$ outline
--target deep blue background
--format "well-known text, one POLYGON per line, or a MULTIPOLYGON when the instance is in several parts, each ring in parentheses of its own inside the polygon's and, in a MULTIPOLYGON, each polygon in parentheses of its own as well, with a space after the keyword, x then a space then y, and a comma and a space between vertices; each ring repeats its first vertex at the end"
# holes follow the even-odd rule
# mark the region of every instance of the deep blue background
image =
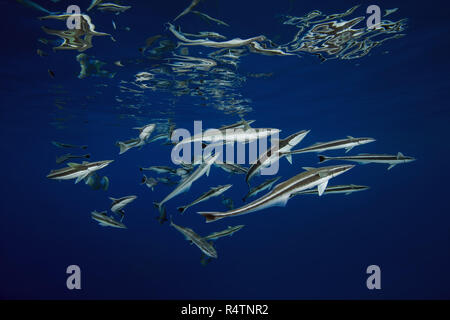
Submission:
MULTIPOLYGON (((247 189, 243 176, 230 177, 220 169, 212 168, 211 175, 194 184, 191 190, 168 203, 168 209, 177 224, 191 227, 201 235, 237 224, 246 224, 245 228, 233 236, 217 241, 219 259, 203 267, 199 262, 200 252, 173 229, 156 223, 153 201, 161 200, 171 189, 160 184, 154 192, 140 185, 139 166, 170 165, 170 148, 155 143, 119 156, 115 141, 133 137, 135 120, 119 120, 114 97, 121 76, 131 79, 134 71, 125 71, 114 79, 76 79, 79 69, 74 52, 60 51, 42 59, 35 51, 42 46, 35 39, 46 36, 40 29, 39 12, 12 1, 2 0, 0 6, 2 11, 1 92, 2 189, 0 235, 0 298, 74 299, 115 298, 176 299, 202 298, 347 299, 450 298, 449 215, 448 189, 449 129, 449 6, 442 1, 359 1, 363 7, 376 3, 383 9, 400 8, 390 19, 409 18, 407 37, 389 41, 362 59, 348 61, 334 60, 322 64, 315 58, 247 56, 237 70, 241 73, 275 72, 270 79, 248 79, 240 90, 245 98, 251 98, 254 111, 247 117, 256 120, 257 127, 276 127, 283 130, 282 137, 303 129, 312 129, 302 146, 352 135, 375 137, 377 142, 352 150, 353 155, 362 152, 395 154, 399 152, 418 158, 416 162, 386 170, 387 165, 358 166, 329 184, 353 183, 372 186, 369 191, 349 195, 303 196, 292 199, 285 208, 274 208, 210 224, 196 214, 197 210, 224 210, 219 198, 203 203, 179 217, 174 207, 190 202, 210 186, 227 183, 235 184, 228 192, 238 206, 247 189), (87 145, 95 160, 116 159, 114 163, 100 172, 111 177, 111 186, 107 192, 91 190, 83 184, 47 180, 45 175, 56 166, 54 158, 64 152, 49 144, 51 140, 87 145), (110 204, 108 196, 138 195, 138 199, 127 208, 127 230, 101 228, 90 219, 90 211, 107 209, 110 204), (51 126, 55 113, 53 88, 61 84, 73 116, 62 131, 51 126), (382 271, 382 291, 370 291, 365 287, 367 265, 378 264, 382 271), (82 291, 66 290, 66 266, 78 264, 82 270, 82 291), (110 87, 87 104, 87 112, 81 102, 95 91, 97 83, 108 83, 110 87), (56 79, 48 77, 47 68, 55 71, 56 79)), ((316 8, 328 14, 342 12, 358 3, 351 1, 229 1, 204 1, 203 11, 229 22, 230 28, 212 28, 231 37, 247 37, 263 34, 288 41, 294 34, 293 27, 280 25, 276 14, 285 13, 300 16, 316 8)), ((125 1, 134 7, 118 17, 93 12, 94 23, 99 31, 112 32, 111 16, 118 25, 132 27, 130 32, 115 33, 116 43, 106 38, 94 38, 94 47, 85 52, 110 63, 118 59, 139 57, 138 47, 142 46, 146 38, 164 31, 163 24, 176 16, 190 1, 125 1)), ((204 126, 214 127, 235 122, 239 118, 211 109, 191 106, 187 98, 173 118, 178 126, 193 129, 193 120, 203 120, 204 126)), ((282 160, 280 174, 286 179, 301 171, 301 166, 316 166, 317 160, 315 153, 294 157, 293 166, 282 160)), ((186 16, 179 23, 190 32, 207 30, 208 26, 194 16, 186 16)), ((46 6, 54 11, 76 2, 85 9, 90 1, 61 1, 58 5, 48 1, 46 6)))

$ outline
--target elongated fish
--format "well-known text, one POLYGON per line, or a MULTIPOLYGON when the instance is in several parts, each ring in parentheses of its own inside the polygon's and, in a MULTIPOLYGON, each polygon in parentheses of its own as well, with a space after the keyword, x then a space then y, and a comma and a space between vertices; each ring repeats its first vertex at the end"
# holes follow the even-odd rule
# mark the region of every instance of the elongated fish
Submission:
POLYGON ((105 211, 101 212, 93 211, 91 214, 91 218, 99 223, 99 225, 105 227, 109 227, 125 229, 127 228, 124 224, 107 215, 105 211))
POLYGON ((198 11, 192 10, 191 12, 198 15, 203 18, 207 20, 209 20, 215 22, 220 25, 223 25, 229 27, 229 24, 226 23, 218 19, 212 17, 204 13, 198 11))
POLYGON ((96 171, 101 169, 105 167, 110 164, 114 160, 104 160, 106 161, 90 162, 85 161, 80 164, 76 163, 68 163, 68 166, 64 168, 53 170, 47 175, 47 178, 52 179, 59 180, 63 180, 76 179, 75 184, 82 180, 88 177, 96 171))
POLYGON ((262 167, 266 167, 272 164, 277 161, 282 157, 286 157, 288 161, 292 164, 292 156, 286 153, 292 150, 291 149, 301 142, 310 131, 311 130, 303 130, 291 135, 286 138, 281 140, 260 156, 258 160, 252 165, 248 171, 246 177, 246 181, 248 185, 250 180, 250 179, 258 173, 259 173, 262 167))
POLYGON ((120 198, 115 198, 109 197, 109 198, 112 202, 110 210, 115 213, 119 213, 123 215, 124 213, 123 208, 128 204, 135 200, 138 197, 134 195, 130 195, 132 196, 127 196, 120 198))
POLYGON ((232 174, 247 174, 247 173, 249 169, 241 166, 237 164, 231 163, 215 163, 215 166, 222 168, 225 171, 232 174))
POLYGON ((146 141, 150 136, 156 127, 156 124, 149 124, 142 127, 137 127, 133 128, 136 129, 140 131, 139 138, 141 140, 146 141))
POLYGON ((282 177, 276 177, 274 178, 268 179, 258 186, 253 188, 246 194, 242 200, 245 202, 249 197, 251 197, 255 196, 263 191, 271 189, 274 183, 275 183, 282 177))
POLYGON ((30 0, 15 0, 18 2, 27 6, 31 8, 33 8, 48 14, 51 15, 55 15, 59 13, 55 12, 52 12, 44 8, 40 5, 30 0))
POLYGON ((159 216, 155 217, 155 219, 157 219, 160 224, 164 224, 165 221, 168 221, 167 217, 167 213, 166 208, 165 206, 161 206, 159 209, 159 216))
POLYGON ((52 144, 56 146, 56 147, 63 148, 76 148, 87 149, 87 146, 85 145, 80 146, 76 145, 69 144, 53 141, 52 140, 52 144))
POLYGON ((170 225, 173 227, 185 236, 186 240, 187 240, 194 244, 206 255, 213 258, 217 258, 218 257, 217 252, 213 246, 213 245, 193 231, 192 229, 184 227, 179 226, 175 224, 171 221, 170 225))
POLYGON ((356 146, 362 145, 376 141, 375 139, 371 138, 356 138, 349 136, 345 139, 341 139, 323 143, 319 142, 309 147, 288 152, 288 154, 296 154, 310 152, 322 152, 330 150, 346 149, 346 153, 356 146))
POLYGON ((140 168, 140 171, 151 171, 155 172, 159 174, 176 174, 176 169, 171 168, 166 166, 150 166, 152 167, 144 168, 140 168))
POLYGON ((331 160, 340 160, 351 161, 356 162, 361 164, 376 163, 382 163, 389 164, 388 171, 394 167, 398 164, 408 163, 416 160, 414 157, 405 156, 399 151, 397 155, 377 154, 361 154, 354 156, 332 157, 327 157, 319 154, 319 162, 325 162, 331 160))
POLYGON ((245 225, 239 225, 235 226, 228 226, 228 228, 224 230, 217 232, 215 232, 203 238, 206 240, 216 240, 222 237, 229 236, 231 236, 236 232, 242 229, 245 225))
POLYGON ((173 21, 175 21, 185 15, 189 13, 201 0, 192 0, 191 4, 180 13, 173 21))
POLYGON ((240 121, 230 125, 226 125, 219 128, 219 130, 233 129, 243 128, 247 128, 251 126, 251 124, 255 122, 255 120, 247 120, 243 119, 240 121))
MULTIPOLYGON (((351 184, 352 185, 346 185, 328 186, 324 192, 324 194, 343 194, 348 195, 355 192, 362 191, 369 189, 371 187, 359 185, 355 185, 351 184)), ((299 195, 313 194, 315 195, 319 194, 317 189, 313 189, 311 190, 307 190, 298 192, 291 195, 291 197, 293 197, 299 195)))
POLYGON ((292 194, 318 186, 319 195, 323 194, 330 179, 344 173, 354 167, 354 165, 341 165, 339 166, 333 166, 317 168, 303 168, 307 170, 299 174, 286 181, 283 182, 274 187, 273 190, 258 199, 239 208, 225 212, 197 212, 206 218, 206 222, 211 222, 219 219, 250 213, 274 206, 285 206, 290 198, 292 194))
POLYGON ((131 6, 124 6, 113 3, 101 3, 97 5, 97 10, 101 11, 105 11, 114 12, 117 14, 121 13, 131 8, 131 6))
POLYGON ((192 173, 179 183, 179 185, 168 195, 160 202, 158 203, 155 202, 154 205, 159 208, 161 206, 166 202, 180 194, 189 190, 192 184, 200 178, 206 173, 207 176, 209 176, 210 169, 212 164, 216 161, 220 154, 213 155, 208 158, 192 173))
POLYGON ((216 197, 222 194, 230 188, 232 187, 232 184, 228 184, 226 185, 222 185, 215 187, 213 187, 191 203, 185 206, 182 206, 177 208, 180 213, 184 213, 188 208, 193 206, 198 203, 206 201, 214 197, 216 197))
POLYGON ((56 163, 59 164, 63 163, 68 160, 71 159, 82 159, 80 158, 88 159, 90 158, 90 154, 82 155, 73 155, 69 153, 56 158, 56 163))

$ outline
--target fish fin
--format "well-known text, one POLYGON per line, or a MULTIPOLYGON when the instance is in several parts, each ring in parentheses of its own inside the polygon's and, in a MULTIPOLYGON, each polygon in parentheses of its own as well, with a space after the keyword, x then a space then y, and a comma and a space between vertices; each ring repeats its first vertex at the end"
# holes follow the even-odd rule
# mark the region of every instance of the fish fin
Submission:
POLYGON ((186 211, 186 206, 180 206, 182 207, 177 207, 177 209, 180 213, 184 213, 185 209, 186 211))
POLYGON ((144 173, 142 180, 141 181, 141 185, 146 183, 147 179, 146 175, 144 173))
POLYGON ((211 167, 212 166, 208 166, 206 173, 206 176, 209 176, 210 171, 211 167))
POLYGON ((76 168, 82 165, 80 164, 71 162, 66 164, 68 165, 68 166, 72 168, 76 168))
POLYGON ((355 139, 355 138, 351 136, 347 136, 348 139, 355 139))
POLYGON ((89 172, 88 174, 83 174, 85 175, 80 176, 76 179, 75 184, 76 184, 83 180, 87 177, 89 176, 89 172))
POLYGON ((351 193, 352 192, 349 192, 345 193, 345 195, 350 195, 351 193))
POLYGON ((314 169, 316 168, 308 167, 303 167, 301 168, 307 171, 309 171, 314 169))
POLYGON ((202 149, 206 148, 208 145, 207 144, 202 142, 202 149))
POLYGON ((122 142, 118 142, 119 148, 120 148, 119 155, 125 153, 129 148, 122 142))
POLYGON ((388 170, 390 170, 397 165, 395 164, 391 164, 388 168, 388 170))
POLYGON ((118 199, 111 197, 109 197, 110 200, 114 202, 115 201, 118 199))
POLYGON ((287 156, 286 154, 286 158, 288 162, 292 165, 292 154, 288 154, 287 156))
POLYGON ((350 147, 346 148, 346 149, 345 153, 347 153, 354 148, 352 147, 354 146, 350 147))
POLYGON ((321 196, 324 192, 327 186, 328 182, 328 180, 322 183, 323 184, 318 185, 318 195, 321 196))
POLYGON ((321 155, 317 156, 319 157, 319 163, 321 163, 330 160, 325 156, 321 155))
POLYGON ((222 217, 216 215, 221 213, 219 212, 197 212, 201 215, 206 218, 206 221, 207 223, 215 221, 222 218, 222 217))
POLYGON ((398 152, 397 157, 398 160, 400 157, 404 157, 404 155, 400 152, 398 152))
POLYGON ((143 130, 143 127, 134 127, 131 129, 133 129, 141 131, 143 130))
POLYGON ((160 209, 161 208, 161 204, 157 202, 153 202, 153 204, 156 208, 160 209))

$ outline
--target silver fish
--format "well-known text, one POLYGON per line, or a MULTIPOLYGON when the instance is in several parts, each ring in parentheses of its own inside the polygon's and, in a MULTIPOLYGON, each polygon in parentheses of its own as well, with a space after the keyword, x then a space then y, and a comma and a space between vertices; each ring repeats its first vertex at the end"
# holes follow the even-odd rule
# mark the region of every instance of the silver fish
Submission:
POLYGON ((319 162, 325 162, 331 160, 340 160, 351 161, 356 162, 361 164, 374 163, 384 163, 389 164, 388 171, 394 167, 398 164, 408 163, 416 160, 414 157, 405 156, 399 151, 397 155, 377 154, 361 154, 354 156, 331 157, 327 157, 319 154, 319 162))
POLYGON ((215 187, 213 187, 191 203, 185 206, 182 206, 177 208, 180 213, 184 213, 188 208, 193 206, 198 203, 206 201, 214 197, 216 197, 222 194, 230 188, 232 187, 232 184, 228 184, 226 185, 222 185, 215 187))

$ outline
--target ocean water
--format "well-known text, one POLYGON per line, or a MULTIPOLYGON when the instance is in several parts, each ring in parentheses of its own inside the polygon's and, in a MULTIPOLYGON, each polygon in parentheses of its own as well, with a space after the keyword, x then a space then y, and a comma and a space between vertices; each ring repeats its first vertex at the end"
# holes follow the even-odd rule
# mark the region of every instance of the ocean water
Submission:
MULTIPOLYGON (((173 22, 191 1, 120 1, 132 7, 119 15, 94 9, 86 11, 91 1, 39 1, 40 6, 59 13, 73 3, 90 16, 96 30, 113 36, 93 36, 92 47, 84 51, 51 49, 61 44, 58 36, 46 34, 42 26, 56 30, 66 30, 65 20, 37 19, 48 14, 19 2, 1 0, 3 34, 1 84, 2 188, 0 246, 0 297, 11 299, 444 299, 450 298, 449 204, 447 196, 450 80, 449 75, 449 5, 442 1, 232 1, 204 0, 193 9, 228 23, 228 27, 191 12, 173 22), (140 184, 142 177, 139 167, 162 165, 175 167, 171 160, 172 146, 157 141, 119 155, 117 143, 138 136, 134 127, 156 122, 156 134, 167 132, 168 120, 193 133, 194 121, 202 121, 204 130, 238 122, 241 115, 256 128, 279 128, 281 139, 301 130, 312 130, 297 148, 351 136, 376 138, 376 142, 353 148, 348 155, 363 153, 394 154, 401 152, 418 160, 387 170, 387 164, 357 165, 348 172, 331 180, 329 185, 358 184, 370 186, 369 190, 348 195, 302 195, 292 198, 285 207, 273 207, 249 214, 208 223, 196 211, 226 211, 220 197, 196 205, 181 216, 175 208, 189 203, 214 185, 234 184, 225 194, 238 208, 248 190, 244 175, 231 175, 217 167, 194 183, 189 191, 167 202, 167 214, 180 226, 189 227, 201 236, 239 224, 246 226, 235 234, 215 241, 218 258, 202 266, 200 250, 167 223, 159 224, 153 202, 162 200, 175 187, 159 183, 154 191, 140 184), (323 17, 343 13, 357 4, 361 6, 349 15, 328 20, 337 23, 365 17, 353 30, 366 28, 367 6, 375 4, 384 10, 400 8, 382 19, 385 28, 392 23, 398 28, 371 38, 362 31, 347 36, 365 49, 347 56, 342 48, 328 53, 322 43, 302 38, 315 24, 304 24, 300 42, 291 43, 301 26, 283 23, 294 17, 302 17, 317 9, 323 17), (176 45, 179 41, 167 27, 167 21, 191 35, 203 31, 215 31, 230 39, 266 35, 266 50, 281 47, 288 57, 250 52, 247 45, 210 56, 220 48, 176 45), (97 173, 110 179, 108 191, 93 190, 83 182, 58 181, 45 178, 50 171, 65 166, 54 162, 57 157, 67 153, 92 155, 89 161, 115 160, 97 173), (124 229, 103 228, 91 219, 91 211, 110 210, 110 197, 121 197, 134 194, 138 198, 125 208, 124 229), (80 65, 76 57, 82 52, 88 61, 102 60, 101 71, 80 77, 80 65), (77 264, 81 270, 81 290, 68 290, 66 267, 77 264), (381 270, 381 290, 368 290, 366 268, 376 264, 381 270), (187 56, 216 61, 213 67, 180 66, 187 56), (86 150, 56 148, 51 141, 89 146, 86 150), (144 50, 146 38, 161 34, 144 50), (150 79, 138 79, 139 72, 150 72, 150 79), (313 53, 314 45, 323 59, 313 53), (366 47, 389 37, 372 48, 366 47), (231 51, 233 58, 222 57, 231 51), (304 50, 294 51, 302 43, 304 50)), ((303 171, 302 167, 319 167, 317 153, 294 155, 292 164, 280 159, 281 182, 303 171)), ((345 155, 345 150, 325 151, 330 156, 345 155)), ((269 177, 258 176, 252 180, 253 187, 269 177)), ((351 40, 343 36, 344 46, 351 40)))

